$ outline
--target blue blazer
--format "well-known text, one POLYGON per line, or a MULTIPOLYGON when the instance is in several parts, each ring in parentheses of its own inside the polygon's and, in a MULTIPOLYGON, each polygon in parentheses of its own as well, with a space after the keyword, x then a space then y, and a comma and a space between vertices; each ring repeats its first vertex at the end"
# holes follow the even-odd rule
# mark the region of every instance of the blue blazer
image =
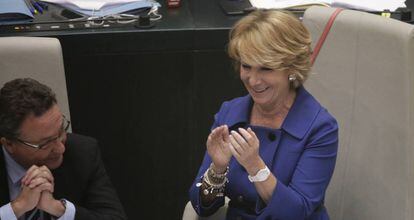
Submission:
MULTIPOLYGON (((277 184, 269 203, 265 204, 257 193, 253 183, 249 182, 247 172, 233 157, 230 162, 228 177, 229 181, 225 190, 225 195, 230 198, 229 207, 227 213, 227 219, 247 219, 310 220, 325 220, 329 219, 327 212, 323 205, 325 193, 335 167, 338 143, 338 126, 336 121, 319 102, 302 87, 297 89, 297 96, 291 108, 280 129, 273 129, 265 127, 250 125, 250 114, 253 103, 252 99, 249 95, 231 100, 223 103, 219 111, 215 116, 215 121, 212 128, 226 124, 231 130, 235 130, 239 127, 251 127, 260 140, 259 154, 277 179, 277 184)), ((207 216, 212 214, 224 204, 224 198, 219 198, 209 207, 202 206, 200 198, 200 188, 195 185, 202 181, 202 176, 211 163, 211 158, 206 153, 196 178, 189 191, 191 202, 197 213, 201 216, 207 216)))

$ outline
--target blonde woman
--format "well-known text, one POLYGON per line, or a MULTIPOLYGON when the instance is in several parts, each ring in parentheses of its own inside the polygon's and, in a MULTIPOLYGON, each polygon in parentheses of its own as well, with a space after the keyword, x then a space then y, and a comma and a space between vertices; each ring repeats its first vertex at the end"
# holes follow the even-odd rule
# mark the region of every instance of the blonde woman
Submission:
POLYGON ((291 220, 307 219, 312 220, 329 219, 324 203, 325 192, 334 170, 338 144, 338 126, 336 121, 327 111, 303 86, 310 72, 311 41, 309 32, 297 18, 286 12, 271 10, 258 10, 241 19, 231 30, 228 50, 230 57, 234 60, 248 95, 224 102, 216 115, 212 130, 207 139, 207 151, 196 178, 190 190, 191 202, 197 213, 202 216, 211 215, 224 204, 224 195, 231 199, 227 211, 227 219, 268 219, 291 220))

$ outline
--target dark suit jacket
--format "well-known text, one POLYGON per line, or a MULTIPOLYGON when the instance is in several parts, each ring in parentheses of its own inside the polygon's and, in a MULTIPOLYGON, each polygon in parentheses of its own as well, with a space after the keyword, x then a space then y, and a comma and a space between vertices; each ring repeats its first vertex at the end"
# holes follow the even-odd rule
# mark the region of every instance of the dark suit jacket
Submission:
MULTIPOLYGON (((76 209, 75 220, 120 220, 126 219, 122 206, 105 170, 100 154, 99 148, 96 140, 92 138, 75 134, 69 134, 65 145, 66 148, 62 165, 58 168, 52 171, 55 181, 55 188, 54 197, 57 199, 67 199, 75 205, 76 209)), ((9 193, 7 179, 7 173, 5 165, 3 152, 0 149, 0 206, 7 204, 9 202, 9 193)))

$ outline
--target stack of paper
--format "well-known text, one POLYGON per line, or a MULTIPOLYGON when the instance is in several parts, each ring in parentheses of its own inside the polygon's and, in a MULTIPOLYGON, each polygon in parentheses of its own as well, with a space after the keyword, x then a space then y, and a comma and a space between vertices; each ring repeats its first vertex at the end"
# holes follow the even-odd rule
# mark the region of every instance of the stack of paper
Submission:
POLYGON ((256 8, 267 9, 274 9, 272 8, 279 9, 297 7, 301 7, 309 5, 329 5, 331 4, 331 0, 250 0, 251 5, 256 8))
MULTIPOLYGON (((72 1, 67 1, 65 2, 70 3, 77 7, 81 9, 88 10, 101 10, 104 6, 106 7, 122 5, 122 4, 129 3, 136 1, 137 0, 118 0, 114 2, 113 0, 87 0, 89 1, 81 0, 70 0, 72 1)), ((62 0, 61 0, 50 0, 48 1, 58 2, 56 1, 63 2, 62 0)))
POLYGON ((24 22, 28 20, 33 19, 33 16, 29 9, 24 0, 0 0, 0 23, 5 24, 3 23, 11 22, 13 23, 21 21, 24 22))
POLYGON ((405 0, 334 0, 332 4, 332 6, 347 8, 354 9, 370 11, 382 11, 387 9, 391 11, 395 11, 397 8, 402 7, 406 7, 405 2, 405 0))
POLYGON ((98 17, 109 15, 122 13, 128 11, 134 10, 142 8, 151 8, 154 6, 160 7, 160 4, 152 0, 42 0, 42 1, 56 4, 83 15, 90 16, 100 16, 98 17))
POLYGON ((250 2, 253 7, 260 8, 268 9, 273 8, 290 8, 307 6, 312 5, 329 5, 335 7, 341 7, 346 8, 363 10, 370 11, 381 11, 387 9, 393 11, 400 7, 406 7, 405 0, 250 0, 250 2))

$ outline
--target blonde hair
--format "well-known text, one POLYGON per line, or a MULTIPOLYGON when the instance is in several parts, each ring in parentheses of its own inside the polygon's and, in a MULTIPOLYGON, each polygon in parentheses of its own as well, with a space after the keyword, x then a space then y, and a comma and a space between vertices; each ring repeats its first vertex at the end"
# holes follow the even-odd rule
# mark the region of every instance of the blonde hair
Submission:
POLYGON ((299 20, 293 15, 287 12, 276 10, 257 10, 246 16, 237 22, 230 32, 230 39, 228 49, 229 56, 233 59, 238 70, 241 62, 251 65, 258 65, 281 71, 285 71, 289 74, 295 74, 296 78, 293 84, 294 89, 301 85, 307 78, 311 68, 311 40, 309 32, 299 20))

